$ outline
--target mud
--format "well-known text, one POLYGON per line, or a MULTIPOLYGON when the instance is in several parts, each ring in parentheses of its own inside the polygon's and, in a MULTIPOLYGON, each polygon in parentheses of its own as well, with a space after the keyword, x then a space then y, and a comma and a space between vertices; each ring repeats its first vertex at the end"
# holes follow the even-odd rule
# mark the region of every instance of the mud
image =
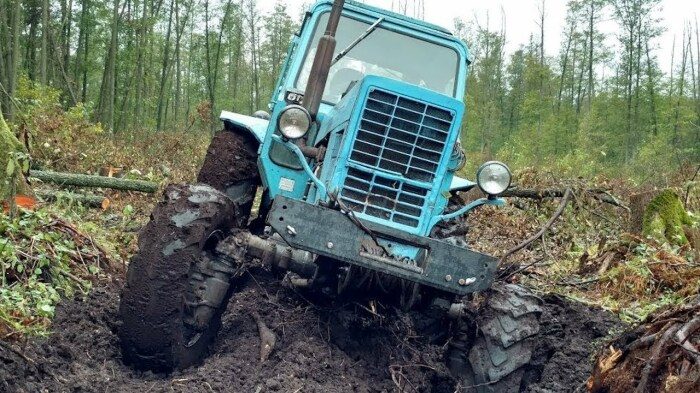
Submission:
POLYGON ((258 179, 257 156, 257 147, 255 142, 251 137, 224 130, 216 134, 209 145, 208 150, 197 179, 199 183, 207 184, 223 192, 233 185, 242 181, 258 179))
MULTIPOLYGON (((51 335, 48 339, 29 342, 21 350, 27 360, 0 346, 0 391, 15 392, 213 392, 434 392, 454 392, 456 385, 443 364, 444 345, 428 343, 417 334, 413 316, 378 306, 378 317, 357 304, 319 304, 287 288, 265 271, 254 271, 241 285, 240 291, 230 302, 219 337, 211 349, 212 354, 202 366, 169 375, 136 372, 122 364, 116 332, 119 325, 117 316, 119 283, 96 288, 88 298, 68 301, 59 306, 51 335), (251 310, 256 310, 264 322, 277 336, 277 343, 269 359, 261 364, 259 358, 260 337, 251 310)), ((549 295, 543 321, 543 335, 538 344, 536 362, 528 371, 529 385, 522 390, 528 392, 575 392, 590 374, 591 357, 597 341, 619 324, 611 315, 549 295)))

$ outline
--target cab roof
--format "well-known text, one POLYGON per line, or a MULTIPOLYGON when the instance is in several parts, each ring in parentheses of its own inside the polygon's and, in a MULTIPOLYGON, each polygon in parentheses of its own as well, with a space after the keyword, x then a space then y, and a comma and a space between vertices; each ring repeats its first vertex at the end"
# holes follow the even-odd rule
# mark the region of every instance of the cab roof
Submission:
MULTIPOLYGON (((427 32, 440 35, 446 35, 452 37, 453 35, 452 31, 440 26, 391 11, 377 7, 372 6, 352 0, 346 0, 345 4, 347 9, 357 8, 387 16, 390 18, 410 27, 416 27, 427 32)), ((332 0, 319 0, 312 8, 312 12, 316 10, 319 6, 326 5, 331 5, 335 2, 332 0)))

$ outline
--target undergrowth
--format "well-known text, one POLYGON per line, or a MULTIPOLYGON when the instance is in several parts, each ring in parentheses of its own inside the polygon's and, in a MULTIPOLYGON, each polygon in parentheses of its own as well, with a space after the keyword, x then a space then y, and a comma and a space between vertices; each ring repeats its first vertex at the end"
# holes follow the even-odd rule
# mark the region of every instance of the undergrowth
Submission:
MULTIPOLYGON (((70 200, 61 200, 48 204, 40 204, 35 211, 22 209, 14 219, 0 210, 0 262, 2 277, 0 284, 0 339, 18 339, 26 335, 48 335, 55 306, 60 299, 87 294, 96 280, 107 279, 112 274, 121 275, 126 262, 135 251, 138 230, 148 219, 151 209, 160 196, 105 190, 74 190, 78 193, 89 192, 103 195, 112 202, 107 210, 88 208, 70 200)), ((60 106, 58 90, 33 83, 24 78, 20 81, 16 99, 21 111, 11 128, 28 147, 33 169, 104 175, 152 181, 162 184, 194 181, 210 139, 207 133, 171 130, 162 132, 139 130, 114 134, 105 132, 100 125, 92 122, 90 108, 80 105, 65 110, 60 106)), ((32 186, 51 192, 51 187, 33 182, 32 186)))
POLYGON ((87 293, 92 286, 92 282, 109 263, 109 258, 103 250, 73 225, 45 208, 34 211, 20 210, 15 217, 0 213, 0 269, 2 273, 2 280, 0 284, 0 339, 27 334, 45 335, 56 304, 61 298, 87 293))
MULTIPOLYGON (((539 240, 507 262, 511 269, 531 265, 513 279, 527 284, 542 292, 552 292, 615 312, 624 320, 631 322, 641 321, 661 308, 686 303, 700 292, 700 252, 697 241, 678 245, 666 240, 651 236, 629 234, 629 213, 624 209, 600 202, 584 191, 591 188, 604 188, 625 201, 629 200, 630 194, 644 190, 623 180, 597 178, 596 182, 580 179, 565 181, 540 170, 528 169, 517 176, 516 183, 523 188, 545 189, 570 187, 575 190, 575 196, 554 226, 539 240)), ((538 231, 550 217, 560 202, 560 199, 538 202, 521 199, 510 199, 510 205, 502 209, 482 210, 475 214, 470 240, 474 247, 498 256, 538 231), (507 235, 499 238, 499 232, 507 235)), ((698 234, 698 220, 693 220, 694 224, 677 229, 698 234)), ((690 202, 687 207, 697 212, 698 205, 690 202)), ((682 192, 684 187, 676 187, 677 191, 682 192)))

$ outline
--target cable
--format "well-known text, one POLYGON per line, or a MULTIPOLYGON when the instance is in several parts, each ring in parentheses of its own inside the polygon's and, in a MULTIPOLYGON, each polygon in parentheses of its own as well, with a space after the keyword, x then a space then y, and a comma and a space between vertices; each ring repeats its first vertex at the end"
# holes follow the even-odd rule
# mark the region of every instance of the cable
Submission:
POLYGON ((368 228, 355 216, 354 212, 346 206, 343 202, 339 200, 335 194, 329 192, 328 194, 329 198, 339 206, 341 212, 354 224, 367 234, 375 243, 375 244, 385 252, 386 256, 391 256, 392 254, 384 246, 380 244, 378 239, 374 232, 368 228))

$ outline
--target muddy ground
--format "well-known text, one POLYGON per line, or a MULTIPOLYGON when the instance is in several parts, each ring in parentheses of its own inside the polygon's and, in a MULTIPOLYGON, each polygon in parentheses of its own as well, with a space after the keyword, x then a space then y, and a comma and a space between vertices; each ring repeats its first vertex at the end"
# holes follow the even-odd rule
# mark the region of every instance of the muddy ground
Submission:
MULTIPOLYGON (((321 304, 282 285, 265 271, 254 271, 241 284, 241 292, 233 297, 224 319, 224 326, 205 364, 199 367, 169 375, 136 372, 122 364, 116 332, 119 325, 117 314, 120 282, 98 286, 87 299, 67 300, 59 306, 51 335, 48 339, 28 342, 20 350, 24 357, 0 346, 0 391, 21 392, 263 392, 454 392, 456 384, 443 365, 443 345, 428 343, 417 335, 413 316, 390 309, 379 308, 379 316, 373 315, 357 304, 321 304), (267 325, 275 331, 279 340, 272 355, 264 364, 259 362, 259 334, 250 310, 257 310, 267 325)), ((529 373, 530 382, 523 392, 568 392, 580 390, 590 373, 591 356, 599 341, 621 323, 609 314, 548 295, 546 311, 543 317, 543 335, 538 344, 536 361, 529 373)))

